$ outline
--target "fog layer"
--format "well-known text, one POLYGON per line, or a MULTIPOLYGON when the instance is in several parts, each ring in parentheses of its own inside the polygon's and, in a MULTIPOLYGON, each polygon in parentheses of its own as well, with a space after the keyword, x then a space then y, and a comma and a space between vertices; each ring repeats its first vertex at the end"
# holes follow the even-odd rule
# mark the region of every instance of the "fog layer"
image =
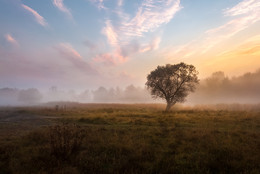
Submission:
POLYGON ((197 88, 196 92, 190 95, 187 101, 191 103, 201 104, 205 104, 226 103, 260 103, 260 70, 256 71, 258 72, 252 73, 246 73, 241 76, 229 78, 221 71, 213 73, 211 76, 203 80, 201 80, 200 84, 197 88))
MULTIPOLYGON (((35 88, 26 89, 8 88, 8 87, 0 89, 0 106, 17 105, 32 105, 54 101, 66 101, 86 103, 148 103, 163 102, 163 100, 153 100, 146 88, 137 87, 133 85, 130 85, 125 88, 115 87, 117 88, 112 88, 100 87, 95 90, 87 90, 79 92, 71 90, 68 92, 54 86, 45 91, 40 91, 35 88)), ((213 73, 210 77, 201 80, 195 92, 189 95, 187 99, 187 104, 206 104, 229 103, 260 103, 260 69, 256 73, 247 73, 241 76, 229 78, 221 71, 213 73)))

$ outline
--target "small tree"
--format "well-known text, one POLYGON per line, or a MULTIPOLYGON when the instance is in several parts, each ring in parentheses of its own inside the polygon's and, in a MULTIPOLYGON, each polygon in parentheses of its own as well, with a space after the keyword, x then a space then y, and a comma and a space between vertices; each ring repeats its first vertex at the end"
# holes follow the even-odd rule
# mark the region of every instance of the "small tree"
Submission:
POLYGON ((198 72, 193 65, 188 65, 184 63, 180 63, 178 64, 172 65, 168 64, 165 66, 159 66, 148 75, 146 84, 147 88, 151 91, 151 94, 153 98, 160 98, 165 99, 167 103, 166 110, 167 111, 171 110, 170 109, 175 103, 180 102, 184 102, 186 97, 188 96, 189 92, 194 92, 196 86, 199 82, 199 80, 197 76, 198 72))

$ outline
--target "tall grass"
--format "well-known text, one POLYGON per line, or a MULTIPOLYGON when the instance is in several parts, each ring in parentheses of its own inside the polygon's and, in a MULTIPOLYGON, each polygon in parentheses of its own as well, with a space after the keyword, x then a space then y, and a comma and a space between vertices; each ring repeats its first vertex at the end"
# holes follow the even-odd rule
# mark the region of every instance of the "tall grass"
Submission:
POLYGON ((184 109, 179 108, 169 113, 162 112, 163 108, 146 105, 104 105, 100 106, 96 105, 93 107, 70 107, 65 111, 57 111, 53 108, 23 108, 23 113, 49 120, 50 125, 44 125, 25 132, 8 141, 3 137, 0 142, 0 173, 121 173, 243 173, 260 173, 260 111, 248 111, 194 109, 184 109))

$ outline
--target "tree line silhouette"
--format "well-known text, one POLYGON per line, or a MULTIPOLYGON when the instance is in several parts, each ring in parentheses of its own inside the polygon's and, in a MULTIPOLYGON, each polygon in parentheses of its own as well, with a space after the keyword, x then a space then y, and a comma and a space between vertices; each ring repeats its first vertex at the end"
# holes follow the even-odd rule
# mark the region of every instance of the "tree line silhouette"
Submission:
MULTIPOLYGON (((86 90, 81 92, 70 90, 66 91, 54 86, 46 91, 44 91, 34 88, 25 89, 11 88, 0 88, 0 105, 4 106, 11 105, 29 105, 52 101, 71 101, 89 103, 97 102, 95 103, 146 103, 163 102, 163 100, 153 100, 148 90, 144 87, 137 87, 133 85, 130 85, 125 88, 118 87, 114 88, 100 87, 94 90, 86 90)), ((231 78, 225 75, 225 73, 220 71, 214 73, 207 78, 200 80, 200 83, 197 87, 196 91, 188 96, 187 101, 190 104, 203 104, 226 103, 260 103, 260 70, 252 73, 246 73, 243 75, 231 78)))

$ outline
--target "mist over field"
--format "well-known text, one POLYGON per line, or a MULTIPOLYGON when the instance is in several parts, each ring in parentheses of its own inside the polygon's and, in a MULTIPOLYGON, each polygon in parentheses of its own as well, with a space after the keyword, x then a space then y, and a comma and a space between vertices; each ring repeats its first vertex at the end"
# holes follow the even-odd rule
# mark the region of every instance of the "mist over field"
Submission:
MULTIPOLYGON (((85 91, 65 90, 60 87, 53 86, 45 90, 41 90, 34 88, 25 89, 11 88, 0 88, 0 105, 4 106, 21 105, 36 105, 48 102, 57 102, 64 101, 69 102, 92 103, 163 103, 163 99, 153 99, 147 89, 143 87, 139 87, 132 85, 130 85, 124 88, 118 87, 113 88, 99 87, 93 90, 86 89, 85 91)), ((195 92, 190 94, 187 99, 187 104, 217 104, 221 103, 228 104, 238 103, 243 104, 256 104, 260 103, 260 70, 252 73, 248 72, 241 76, 233 77, 226 76, 224 72, 220 71, 214 73, 207 78, 201 80, 195 92)))
POLYGON ((245 73, 244 75, 230 78, 225 75, 224 72, 219 71, 214 73, 209 77, 205 79, 201 80, 200 84, 195 92, 189 96, 188 102, 192 103, 201 104, 227 103, 260 103, 260 70, 253 73, 245 73))

